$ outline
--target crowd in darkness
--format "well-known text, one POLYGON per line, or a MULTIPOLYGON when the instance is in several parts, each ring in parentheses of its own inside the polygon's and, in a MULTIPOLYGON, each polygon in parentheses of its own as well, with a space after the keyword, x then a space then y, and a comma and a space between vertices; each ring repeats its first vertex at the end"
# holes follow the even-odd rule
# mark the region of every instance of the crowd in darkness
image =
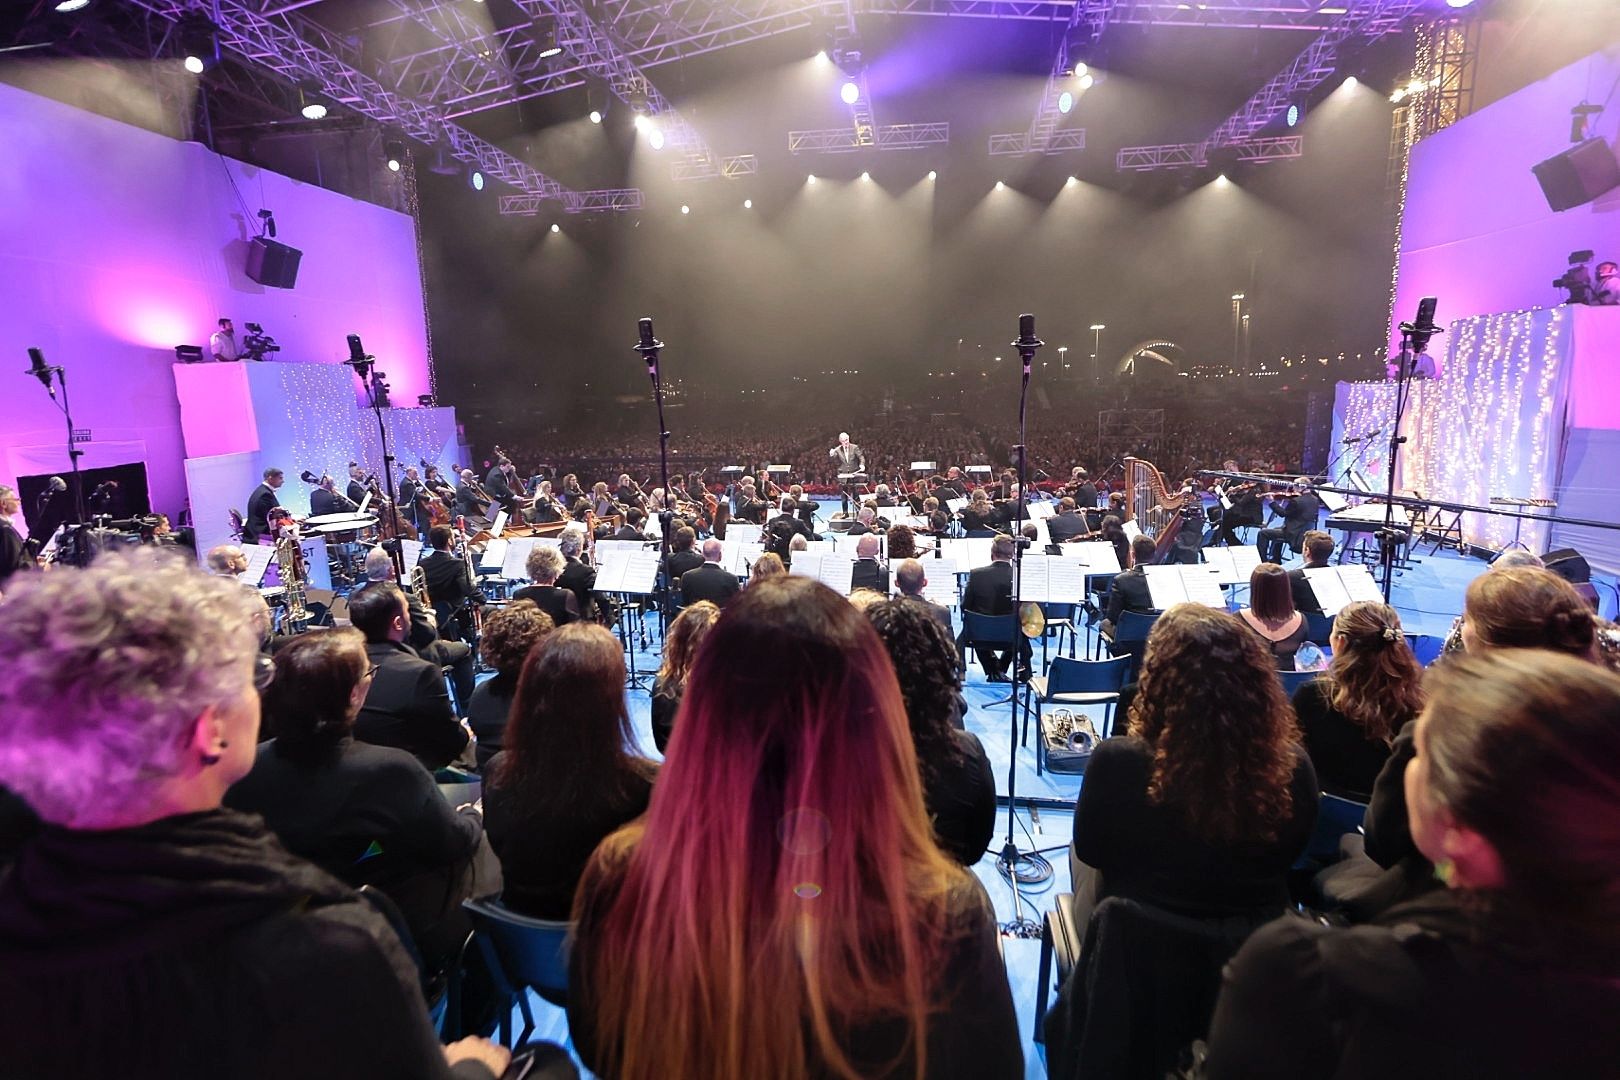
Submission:
MULTIPOLYGON (((459 1038, 444 1046, 427 1009, 461 957, 467 897, 497 902, 516 914, 569 922, 567 1014, 572 1048, 595 1075, 618 1080, 753 1080, 760 1077, 1023 1078, 1026 1064, 990 898, 971 868, 987 855, 998 809, 986 751, 963 727, 962 675, 948 613, 923 599, 921 563, 897 564, 898 596, 862 591, 851 598, 762 562, 749 582, 688 603, 669 629, 652 699, 657 752, 639 746, 628 715, 624 653, 613 634, 546 590, 568 592, 565 557, 535 567, 537 586, 490 617, 479 647, 495 672, 449 714, 445 675, 410 643, 425 613, 384 574, 349 597, 350 626, 274 638, 258 592, 148 548, 19 579, 0 607, 0 1070, 16 1076, 444 1077, 490 1080, 508 1070, 509 1051, 489 1040, 498 998, 481 962, 460 969, 459 1038), (434 770, 451 762, 482 773, 482 800, 457 806, 436 787, 434 770)), ((1332 620, 1328 667, 1289 698, 1275 672, 1293 607, 1283 574, 1241 614, 1185 603, 1159 613, 1119 706, 1120 728, 1094 749, 1074 810, 1069 914, 1089 942, 1046 1018, 1047 1071, 1055 1077, 1192 1075, 1215 1079, 1609 1076, 1620 1053, 1620 635, 1565 581, 1522 555, 1470 584, 1454 642, 1424 671, 1389 606, 1356 602, 1332 620), (1365 827, 1326 852, 1315 842, 1328 796, 1365 802, 1365 827)), ((538 1045, 526 1076, 557 1080, 579 1075, 561 1047, 538 1045)), ((966 590, 997 580, 1007 541, 966 590)))

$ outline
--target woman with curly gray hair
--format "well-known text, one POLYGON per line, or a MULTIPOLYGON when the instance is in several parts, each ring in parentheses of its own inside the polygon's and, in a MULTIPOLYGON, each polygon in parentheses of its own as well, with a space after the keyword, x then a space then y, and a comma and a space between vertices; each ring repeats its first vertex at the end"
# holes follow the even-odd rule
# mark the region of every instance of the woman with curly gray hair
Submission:
POLYGON ((0 882, 0 1032, 8 1074, 241 1077, 488 1077, 504 1070, 507 1053, 479 1039, 439 1051, 410 962, 388 924, 340 882, 285 851, 257 817, 222 809, 222 795, 253 765, 261 690, 275 669, 259 657, 249 593, 233 580, 208 577, 182 561, 143 552, 103 557, 87 570, 61 570, 17 583, 0 620, 0 655, 9 658, 0 689, 0 783, 21 797, 43 821, 0 882))

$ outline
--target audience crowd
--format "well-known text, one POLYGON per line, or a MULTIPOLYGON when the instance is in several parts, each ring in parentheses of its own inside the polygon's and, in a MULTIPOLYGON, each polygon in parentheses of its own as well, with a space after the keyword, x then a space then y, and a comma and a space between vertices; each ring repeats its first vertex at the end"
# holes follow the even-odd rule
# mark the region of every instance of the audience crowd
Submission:
MULTIPOLYGON (((509 1051, 477 1035, 442 1045, 431 1016, 470 929, 462 900, 494 896, 515 915, 570 923, 567 1010, 572 1048, 595 1074, 617 1080, 750 1080, 761 1077, 1023 1078, 1026 1065, 990 898, 974 872, 996 831, 996 785, 983 744, 963 728, 960 651, 915 562, 896 561, 899 596, 863 589, 856 603, 773 562, 756 565, 746 587, 690 604, 670 626, 651 698, 657 761, 636 745, 620 643, 595 621, 554 619, 540 590, 490 614, 480 648, 494 675, 452 700, 440 656, 412 643, 413 609, 398 585, 379 579, 350 597, 352 626, 272 640, 255 592, 145 548, 14 582, 0 618, 0 1039, 9 1076, 495 1077, 507 1070, 509 1051), (482 779, 482 799, 446 799, 442 785, 482 779)), ((1468 588, 1456 647, 1423 671, 1387 605, 1353 602, 1332 618, 1327 667, 1288 696, 1281 681, 1303 636, 1289 576, 1262 564, 1240 614, 1183 603, 1157 616, 1121 704, 1122 730, 1092 750, 1074 813, 1070 896, 1054 900, 1085 944, 1046 1021, 1050 1075, 1378 1078, 1610 1075, 1620 1051, 1620 676, 1613 671, 1615 633, 1565 580, 1534 565, 1489 570, 1468 588)), ((470 961, 457 1000, 463 1030, 492 1031, 488 975, 470 961)), ((574 1076, 560 1054, 533 1076, 574 1076)))

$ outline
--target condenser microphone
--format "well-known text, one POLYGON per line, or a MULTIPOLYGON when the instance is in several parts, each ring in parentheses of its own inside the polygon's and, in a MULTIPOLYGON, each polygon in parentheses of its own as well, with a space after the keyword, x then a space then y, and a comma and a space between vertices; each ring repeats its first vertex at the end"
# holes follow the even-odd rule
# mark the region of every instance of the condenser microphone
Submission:
POLYGON ((31 367, 27 373, 37 378, 53 399, 57 396, 51 377, 53 369, 46 364, 42 351, 36 347, 31 347, 27 350, 31 363, 31 367))

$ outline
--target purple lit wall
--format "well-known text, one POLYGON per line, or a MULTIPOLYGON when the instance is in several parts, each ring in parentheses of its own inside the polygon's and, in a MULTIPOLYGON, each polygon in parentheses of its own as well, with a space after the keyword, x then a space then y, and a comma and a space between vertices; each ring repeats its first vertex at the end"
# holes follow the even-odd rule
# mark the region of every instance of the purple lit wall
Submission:
POLYGON ((1599 258, 1620 258, 1620 188, 1590 203, 1558 214, 1551 211, 1530 167, 1569 147, 1570 109, 1583 101, 1608 105, 1592 132, 1614 144, 1620 132, 1620 108, 1612 89, 1620 80, 1619 46, 1588 57, 1514 93, 1420 142, 1413 150, 1404 218, 1394 321, 1411 320, 1422 295, 1439 297, 1439 322, 1558 304, 1563 296, 1549 284, 1564 271, 1570 251, 1595 248, 1599 258))
POLYGON ((0 84, 0 142, 6 161, 0 172, 0 484, 45 467, 66 469, 65 428, 45 392, 23 374, 28 346, 41 346, 50 363, 66 367, 76 426, 92 431, 87 465, 145 460, 155 509, 174 513, 187 498, 179 405, 172 370, 175 344, 205 344, 218 316, 232 316, 240 339, 245 321, 261 322, 285 349, 276 359, 304 363, 338 363, 347 355, 345 334, 358 331, 389 377, 395 401, 408 404, 430 389, 427 346, 413 222, 407 216, 217 156, 198 144, 179 142, 0 84), (260 207, 274 211, 281 240, 304 251, 296 289, 265 289, 243 274, 245 251, 260 207))

